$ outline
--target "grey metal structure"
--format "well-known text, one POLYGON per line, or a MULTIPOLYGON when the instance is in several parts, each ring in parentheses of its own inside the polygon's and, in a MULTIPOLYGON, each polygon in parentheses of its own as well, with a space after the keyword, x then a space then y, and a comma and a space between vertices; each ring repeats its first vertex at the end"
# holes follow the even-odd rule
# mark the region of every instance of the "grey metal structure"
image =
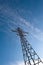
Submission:
POLYGON ((25 32, 20 28, 19 27, 15 30, 17 31, 12 30, 13 32, 17 32, 17 35, 19 35, 21 43, 23 55, 24 60, 25 64, 26 65, 43 65, 43 63, 40 58, 32 47, 28 42, 26 38, 25 37, 25 33, 28 33, 26 32, 25 32))

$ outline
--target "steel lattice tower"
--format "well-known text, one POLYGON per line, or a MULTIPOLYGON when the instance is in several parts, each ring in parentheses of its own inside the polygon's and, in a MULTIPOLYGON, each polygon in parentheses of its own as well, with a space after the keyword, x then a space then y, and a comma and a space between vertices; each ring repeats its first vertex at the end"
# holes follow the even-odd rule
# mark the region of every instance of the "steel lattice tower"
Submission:
POLYGON ((13 32, 17 32, 17 35, 19 35, 21 43, 23 55, 24 60, 25 64, 26 65, 43 65, 43 63, 40 58, 32 47, 28 42, 26 38, 25 37, 25 33, 28 33, 26 32, 25 32, 20 28, 19 27, 15 30, 17 31, 12 30, 13 32))

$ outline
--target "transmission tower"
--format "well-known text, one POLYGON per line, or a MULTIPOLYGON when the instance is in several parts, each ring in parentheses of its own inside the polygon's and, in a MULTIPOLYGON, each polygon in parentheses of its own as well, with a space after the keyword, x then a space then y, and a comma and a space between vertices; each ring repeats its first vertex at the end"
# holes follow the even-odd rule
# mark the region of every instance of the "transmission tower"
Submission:
POLYGON ((43 63, 40 58, 32 47, 28 42, 26 38, 25 37, 25 33, 28 33, 26 32, 25 32, 20 28, 19 27, 15 30, 17 31, 12 30, 13 32, 17 32, 17 35, 19 35, 21 43, 23 55, 24 60, 25 64, 26 65, 43 65, 43 63))

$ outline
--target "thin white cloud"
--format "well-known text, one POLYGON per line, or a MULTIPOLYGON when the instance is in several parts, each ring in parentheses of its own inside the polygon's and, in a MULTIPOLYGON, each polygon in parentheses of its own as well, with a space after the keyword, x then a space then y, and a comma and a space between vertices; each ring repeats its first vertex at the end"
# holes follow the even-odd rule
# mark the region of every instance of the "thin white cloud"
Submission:
POLYGON ((21 62, 15 62, 17 63, 13 65, 25 65, 24 62, 23 62, 19 61, 21 62))
POLYGON ((38 39, 38 40, 43 41, 43 33, 40 29, 36 28, 29 23, 29 20, 27 23, 26 19, 24 19, 21 17, 19 15, 16 9, 14 10, 16 11, 14 11, 8 7, 2 6, 0 6, 1 13, 3 13, 3 15, 6 15, 6 18, 7 16, 10 21, 7 22, 7 23, 9 27, 10 28, 14 28, 14 24, 15 25, 19 24, 20 25, 22 26, 23 24, 30 29, 29 30, 29 31, 32 35, 33 36, 38 39), (13 25, 13 26, 11 25, 9 24, 12 23, 13 25))

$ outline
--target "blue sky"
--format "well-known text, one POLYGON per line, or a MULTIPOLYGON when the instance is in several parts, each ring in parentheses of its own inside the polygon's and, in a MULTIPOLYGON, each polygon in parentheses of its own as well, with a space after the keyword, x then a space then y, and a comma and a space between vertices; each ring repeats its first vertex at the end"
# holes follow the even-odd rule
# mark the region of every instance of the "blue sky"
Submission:
POLYGON ((16 33, 11 32, 11 29, 15 29, 19 26, 20 27, 25 31, 29 32, 29 33, 26 37, 27 39, 35 50, 40 57, 41 58, 43 59, 43 0, 0 0, 0 65, 17 65, 18 63, 18 65, 23 62, 23 58, 21 45, 19 36, 16 35, 16 33))

